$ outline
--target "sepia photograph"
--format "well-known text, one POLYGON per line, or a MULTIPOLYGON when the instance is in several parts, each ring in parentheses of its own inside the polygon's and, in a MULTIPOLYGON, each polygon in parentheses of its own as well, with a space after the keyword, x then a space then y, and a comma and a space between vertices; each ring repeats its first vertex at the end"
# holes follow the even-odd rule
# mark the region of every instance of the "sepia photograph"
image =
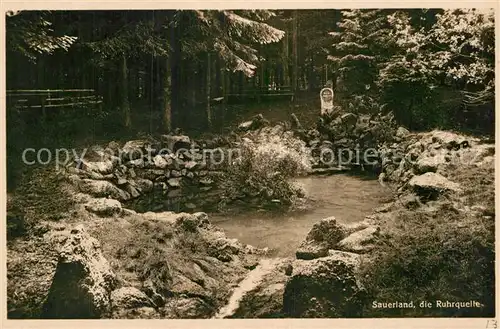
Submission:
MULTIPOLYGON (((495 318, 495 8, 388 8, 298 9, 221 9, 5 10, 5 99, 5 180, 6 319, 270 319, 495 318)), ((484 321, 486 328, 496 328, 496 320, 484 321)))

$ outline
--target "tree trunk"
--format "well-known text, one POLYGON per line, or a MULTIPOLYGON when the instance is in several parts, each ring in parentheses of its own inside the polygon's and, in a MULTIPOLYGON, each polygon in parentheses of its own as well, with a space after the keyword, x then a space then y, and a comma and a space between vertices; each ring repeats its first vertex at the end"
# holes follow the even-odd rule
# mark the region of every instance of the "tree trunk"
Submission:
POLYGON ((178 127, 180 122, 179 118, 180 108, 180 86, 181 82, 180 79, 181 51, 181 46, 179 40, 179 32, 182 27, 180 22, 179 26, 175 28, 173 26, 170 30, 170 45, 171 49, 170 60, 170 72, 171 76, 170 93, 171 123, 172 127, 178 127))
MULTIPOLYGON (((293 58, 294 62, 293 63, 293 76, 292 87, 295 94, 298 92, 298 81, 299 77, 298 70, 298 11, 294 9, 293 16, 293 58)), ((295 96, 294 99, 296 98, 295 96)))
POLYGON ((130 128, 132 124, 131 119, 130 107, 128 95, 128 77, 127 60, 125 54, 122 55, 120 62, 120 78, 121 82, 120 87, 120 93, 121 99, 120 103, 124 121, 124 125, 126 128, 130 128))
POLYGON ((162 99, 163 117, 162 115, 163 121, 163 129, 165 133, 169 133, 172 129, 172 123, 171 98, 170 92, 171 90, 171 74, 172 72, 170 62, 170 58, 163 59, 164 69, 162 73, 162 99))
POLYGON ((208 129, 212 129, 212 116, 210 104, 211 96, 211 54, 207 52, 207 58, 206 79, 206 111, 207 123, 208 129))

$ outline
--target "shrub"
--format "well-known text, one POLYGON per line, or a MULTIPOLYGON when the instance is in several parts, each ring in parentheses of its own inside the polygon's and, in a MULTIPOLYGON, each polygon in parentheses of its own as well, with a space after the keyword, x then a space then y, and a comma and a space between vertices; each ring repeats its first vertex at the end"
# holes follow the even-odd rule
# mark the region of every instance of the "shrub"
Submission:
POLYGON ((288 132, 281 135, 261 132, 244 139, 240 147, 240 156, 228 168, 222 184, 224 192, 222 206, 236 199, 246 199, 257 198, 261 204, 270 204, 270 200, 279 200, 279 204, 293 206, 303 193, 300 189, 291 182, 292 178, 308 172, 311 168, 309 156, 305 143, 298 139, 288 132))

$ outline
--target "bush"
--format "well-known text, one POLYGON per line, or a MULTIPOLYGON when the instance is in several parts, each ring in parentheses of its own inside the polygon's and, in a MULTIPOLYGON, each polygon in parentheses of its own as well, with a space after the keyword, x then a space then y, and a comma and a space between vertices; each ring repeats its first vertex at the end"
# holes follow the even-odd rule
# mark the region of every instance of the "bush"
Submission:
POLYGON ((292 134, 287 132, 281 135, 260 132, 249 138, 245 138, 240 147, 240 157, 229 166, 222 182, 222 188, 225 192, 221 206, 237 199, 247 200, 257 198, 259 205, 276 203, 292 207, 302 195, 302 190, 291 182, 291 178, 298 176, 307 172, 311 169, 309 155, 304 142, 296 138, 292 134))

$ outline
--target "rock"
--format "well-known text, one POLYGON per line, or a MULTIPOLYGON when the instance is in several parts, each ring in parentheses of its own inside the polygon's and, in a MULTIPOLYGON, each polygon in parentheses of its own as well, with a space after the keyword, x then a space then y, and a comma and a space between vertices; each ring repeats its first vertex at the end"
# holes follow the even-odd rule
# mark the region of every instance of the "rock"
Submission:
POLYGON ((408 184, 413 190, 416 194, 422 197, 435 197, 436 195, 446 191, 461 192, 460 185, 456 183, 449 180, 440 174, 428 172, 422 175, 415 176, 410 180, 408 184))
POLYGON ((283 310, 287 316, 295 318, 320 318, 359 317, 366 302, 366 294, 357 277, 360 260, 360 256, 356 254, 338 251, 333 251, 330 256, 308 261, 302 261, 294 266, 293 272, 286 284, 283 299, 283 310))
POLYGON ((130 160, 127 164, 127 166, 134 168, 143 168, 145 167, 145 163, 144 159, 140 158, 138 159, 130 160))
POLYGON ((154 166, 158 168, 163 169, 167 168, 169 164, 166 159, 162 156, 160 155, 156 155, 153 159, 154 166))
POLYGON ((398 200, 399 203, 404 207, 408 209, 413 210, 419 207, 421 204, 419 197, 413 194, 406 194, 408 195, 401 196, 398 200))
POLYGON ((182 176, 181 172, 177 170, 171 170, 170 175, 170 177, 177 178, 182 176))
POLYGON ((165 318, 170 319, 201 319, 210 317, 212 311, 212 307, 210 306, 201 298, 193 297, 195 298, 187 298, 187 296, 182 297, 170 299, 162 309, 165 313, 165 318))
POLYGON ((343 124, 349 127, 353 127, 356 123, 358 119, 357 115, 356 115, 353 113, 345 113, 347 114, 343 114, 340 118, 343 124))
POLYGON ((128 193, 130 194, 131 198, 136 198, 140 196, 140 193, 133 184, 129 183, 124 186, 124 190, 128 193))
POLYGON ((305 240, 299 246, 296 252, 296 259, 310 260, 318 258, 328 256, 329 245, 328 244, 315 241, 311 241, 305 240))
POLYGON ((267 124, 268 124, 268 121, 264 118, 262 114, 257 114, 251 119, 253 120, 243 122, 238 125, 238 130, 243 131, 243 132, 257 129, 261 128, 267 124))
POLYGON ((199 180, 199 183, 202 185, 211 185, 215 182, 211 179, 209 178, 203 178, 199 180))
POLYGON ((401 126, 397 129, 396 133, 396 137, 401 138, 401 139, 406 137, 406 136, 410 134, 410 131, 407 129, 401 126))
POLYGON ((109 142, 105 150, 108 154, 116 156, 118 156, 120 151, 120 145, 119 143, 115 141, 110 141, 112 142, 109 142))
POLYGON ((209 255, 218 259, 224 262, 228 262, 232 260, 234 255, 239 254, 245 247, 236 239, 230 239, 223 237, 210 241, 208 250, 207 251, 209 255))
POLYGON ((162 141, 167 148, 170 152, 176 152, 181 149, 190 149, 192 145, 192 142, 189 136, 183 135, 162 135, 161 137, 162 141))
POLYGON ((392 202, 388 203, 387 203, 381 206, 376 208, 374 211, 376 213, 384 213, 388 212, 392 210, 394 206, 394 203, 392 202))
POLYGON ((132 181, 132 182, 135 186, 139 192, 144 193, 151 191, 153 189, 153 185, 154 185, 152 181, 147 179, 137 178, 132 181))
POLYGON ((133 287, 124 287, 113 291, 111 294, 111 300, 113 311, 115 312, 121 309, 128 309, 144 307, 154 307, 154 306, 150 298, 144 293, 138 289, 133 287))
POLYGON ((251 128, 253 124, 253 121, 246 121, 244 122, 243 122, 238 125, 238 129, 241 131, 249 131, 251 128))
POLYGON ((75 319, 100 318, 108 315, 111 307, 110 294, 114 289, 116 284, 116 278, 108 262, 102 254, 99 243, 86 232, 83 226, 79 225, 71 231, 59 253, 59 258, 55 274, 46 300, 43 306, 42 318, 71 318, 75 319))
POLYGON ((173 188, 177 188, 181 187, 181 182, 180 178, 169 178, 167 182, 168 186, 169 186, 173 188))
POLYGON ((371 251, 374 247, 373 243, 380 231, 380 228, 376 226, 372 226, 359 231, 353 233, 344 239, 339 242, 336 248, 338 250, 357 253, 365 253, 371 251))
POLYGON ((437 171, 439 166, 445 163, 445 160, 440 158, 439 156, 434 156, 432 157, 428 156, 424 156, 418 160, 415 166, 416 168, 417 173, 422 174, 429 172, 435 172, 437 171))
POLYGON ((120 152, 120 157, 125 160, 132 160, 141 159, 148 155, 148 148, 150 144, 147 140, 133 140, 127 142, 123 147, 120 152))
POLYGON ((328 250, 334 248, 334 246, 346 236, 346 231, 345 227, 337 223, 335 217, 329 217, 324 219, 323 219, 313 225, 305 240, 300 244, 296 252, 296 257, 299 259, 313 259, 326 256, 328 252, 328 250))
POLYGON ((120 189, 110 182, 99 180, 83 179, 79 182, 78 186, 81 192, 89 194, 96 197, 109 197, 121 201, 125 201, 131 198, 130 194, 120 189))
MULTIPOLYGON (((254 278, 256 284, 250 291, 246 292, 240 301, 238 306, 232 311, 226 310, 225 318, 279 318, 284 317, 283 310, 283 296, 286 282, 288 278, 283 269, 289 267, 293 268, 291 259, 270 259, 268 260, 262 260, 252 274, 261 278, 254 278)), ((219 316, 225 314, 218 314, 219 316)))
POLYGON ((186 165, 184 165, 187 170, 194 170, 197 165, 197 162, 193 161, 189 161, 184 164, 186 165))
POLYGON ((112 161, 87 162, 87 161, 82 160, 81 163, 81 169, 98 173, 103 175, 112 173, 114 168, 114 165, 112 161))
POLYGON ((102 198, 94 199, 90 201, 85 204, 85 209, 100 216, 106 217, 115 215, 115 214, 119 215, 122 211, 122 207, 120 202, 116 200, 112 199, 102 198))

